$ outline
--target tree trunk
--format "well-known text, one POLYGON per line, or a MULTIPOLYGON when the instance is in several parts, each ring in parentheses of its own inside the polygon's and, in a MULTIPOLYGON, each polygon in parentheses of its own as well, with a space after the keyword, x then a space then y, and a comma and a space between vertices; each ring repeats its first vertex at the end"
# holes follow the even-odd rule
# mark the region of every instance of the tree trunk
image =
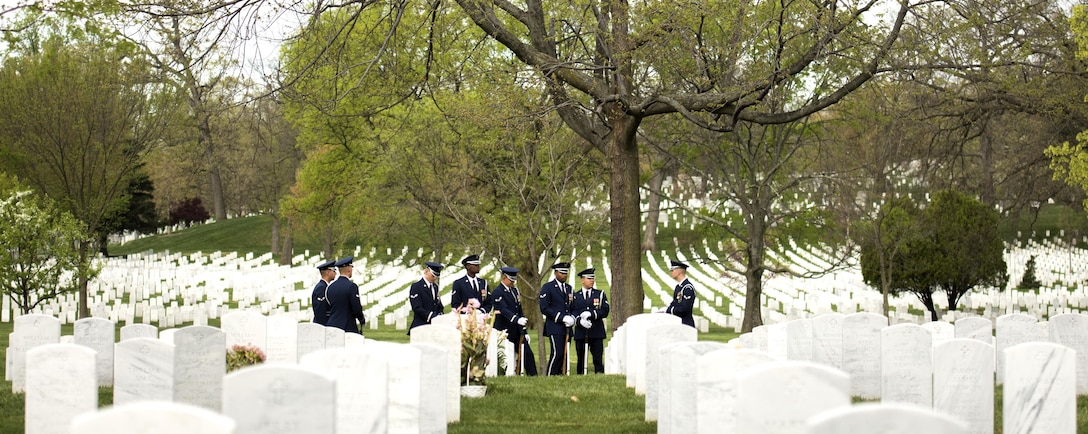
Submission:
POLYGON ((938 321, 938 316, 934 305, 933 300, 931 295, 918 295, 918 297, 923 304, 930 313, 931 317, 931 321, 938 321))
POLYGON ((199 122, 200 136, 199 143, 203 150, 212 198, 214 215, 215 219, 219 221, 226 219, 225 202, 225 195, 219 168, 219 163, 215 155, 209 117, 206 113, 199 117, 199 122))
POLYGON ((288 224, 286 234, 283 245, 283 250, 282 250, 279 262, 280 265, 291 265, 293 254, 293 233, 290 229, 290 224, 288 224))
POLYGON ((279 251, 280 236, 281 224, 279 217, 274 213, 272 215, 271 242, 271 247, 270 251, 275 252, 279 251))
POLYGON ((660 169, 655 172, 650 181, 648 200, 649 200, 648 209, 646 215, 646 222, 641 245, 641 252, 650 251, 657 252, 656 239, 657 229, 659 222, 661 198, 660 193, 663 182, 666 175, 664 169, 660 169))
POLYGON ((762 275, 764 271, 764 256, 766 247, 764 241, 765 229, 763 212, 756 210, 748 213, 751 217, 747 223, 748 239, 746 253, 746 266, 745 270, 746 284, 746 295, 745 310, 741 333, 751 332, 754 328, 763 324, 761 311, 762 291, 762 275))
MULTIPOLYGON (((609 145, 611 165, 610 184, 610 222, 612 246, 609 254, 611 263, 611 285, 610 294, 613 299, 611 328, 614 330, 625 323, 627 317, 643 313, 644 288, 641 279, 641 265, 639 189, 639 163, 636 133, 641 119, 621 113, 614 113, 609 145)), ((614 111, 621 111, 618 106, 614 111)))
POLYGON ((79 259, 80 263, 77 278, 77 282, 79 294, 78 307, 78 318, 80 319, 89 317, 88 294, 88 282, 86 274, 83 269, 90 266, 88 259, 90 255, 91 245, 89 240, 83 240, 79 242, 79 259))
POLYGON ((980 150, 981 160, 980 164, 981 176, 979 188, 980 200, 987 205, 992 207, 996 202, 994 185, 993 148, 993 143, 990 130, 984 121, 980 139, 980 150))

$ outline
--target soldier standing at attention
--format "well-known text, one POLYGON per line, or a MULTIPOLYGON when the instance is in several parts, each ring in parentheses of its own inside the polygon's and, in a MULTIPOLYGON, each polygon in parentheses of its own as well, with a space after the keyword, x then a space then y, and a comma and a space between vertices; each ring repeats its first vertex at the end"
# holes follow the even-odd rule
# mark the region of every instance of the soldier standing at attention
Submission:
POLYGON ((444 265, 434 262, 426 262, 423 277, 418 281, 412 284, 409 290, 409 299, 413 314, 413 320, 407 334, 411 334, 411 329, 420 326, 430 324, 433 318, 444 313, 444 307, 439 295, 438 280, 444 265))
POLYGON ((595 281, 594 268, 590 268, 580 271, 577 275, 581 281, 581 290, 574 295, 571 312, 578 317, 579 327, 574 327, 574 337, 578 359, 577 364, 577 374, 588 374, 586 359, 586 350, 593 355, 594 373, 604 373, 603 344, 606 334, 604 319, 608 317, 610 309, 606 294, 601 290, 594 288, 595 281))
POLYGON ((464 258, 461 262, 466 271, 465 277, 455 280, 452 286, 451 309, 454 313, 463 313, 470 304, 470 300, 475 299, 479 305, 479 309, 489 313, 492 309, 487 282, 478 276, 480 269, 480 259, 479 255, 473 254, 464 258))
POLYGON ((314 287, 312 294, 312 307, 314 314, 313 322, 322 325, 326 325, 330 314, 329 309, 330 306, 327 300, 327 290, 329 283, 335 279, 336 270, 333 267, 336 261, 327 261, 317 266, 320 275, 320 279, 314 287))
POLYGON ((676 261, 670 261, 670 267, 669 272, 671 277, 678 282, 674 289, 673 298, 669 306, 655 311, 656 312, 672 314, 680 317, 682 324, 695 327, 692 315, 696 293, 694 285, 687 279, 686 272, 688 265, 682 262, 676 261))
POLYGON ((360 334, 360 325, 365 325, 366 320, 362 310, 358 286, 350 280, 353 273, 353 255, 339 260, 335 263, 340 275, 336 280, 329 284, 326 298, 330 305, 328 322, 326 326, 340 328, 346 332, 360 334))
POLYGON ((570 329, 575 324, 575 318, 571 315, 570 306, 573 295, 572 288, 566 283, 569 273, 570 263, 562 262, 551 266, 555 278, 541 287, 539 298, 539 308, 544 317, 544 335, 551 339, 551 357, 548 364, 547 375, 563 375, 567 371, 570 329))
POLYGON ((524 315, 519 293, 515 285, 518 269, 511 267, 502 267, 500 283, 491 294, 492 299, 493 313, 497 315, 494 320, 493 328, 507 332, 507 339, 514 344, 517 352, 515 359, 520 363, 517 370, 529 376, 537 375, 535 360, 525 326, 528 320, 524 315))

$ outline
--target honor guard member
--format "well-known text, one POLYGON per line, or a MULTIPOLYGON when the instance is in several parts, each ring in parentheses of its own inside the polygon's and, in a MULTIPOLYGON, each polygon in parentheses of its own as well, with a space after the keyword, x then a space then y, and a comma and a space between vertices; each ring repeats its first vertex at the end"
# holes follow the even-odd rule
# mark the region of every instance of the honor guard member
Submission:
POLYGON ((686 274, 687 264, 677 261, 670 261, 669 273, 671 277, 679 283, 675 286, 672 301, 668 307, 658 309, 654 312, 673 314, 681 318, 682 324, 695 327, 692 315, 696 293, 694 286, 687 278, 686 274))
POLYGON ((330 305, 329 312, 329 318, 326 326, 340 328, 346 332, 360 334, 360 325, 365 325, 366 321, 362 309, 358 286, 350 280, 353 273, 353 255, 339 260, 334 264, 338 269, 340 276, 329 285, 327 292, 327 300, 330 305))
POLYGON ((606 294, 601 290, 594 288, 595 281, 594 268, 589 268, 578 272, 582 289, 574 294, 571 311, 577 318, 578 324, 574 329, 573 335, 577 354, 577 374, 583 374, 588 373, 586 359, 587 351, 592 354, 595 373, 605 373, 603 354, 604 342, 606 335, 604 319, 608 317, 610 309, 606 294))
POLYGON ((336 271, 334 268, 335 261, 327 261, 317 266, 320 275, 320 279, 313 289, 312 296, 312 307, 314 314, 313 322, 322 325, 326 325, 330 314, 329 309, 330 306, 327 299, 327 290, 329 283, 335 279, 336 271))
POLYGON ((413 320, 407 334, 411 335, 411 329, 420 326, 430 324, 433 317, 444 314, 444 307, 439 295, 439 285, 438 280, 444 265, 434 262, 426 262, 422 279, 411 285, 409 292, 409 299, 413 314, 413 320))
POLYGON ((473 254, 464 258, 461 262, 466 271, 465 277, 455 280, 452 286, 451 309, 454 312, 463 312, 467 311, 466 307, 469 306, 471 300, 475 299, 482 311, 489 313, 492 309, 487 281, 478 276, 480 269, 480 259, 479 255, 473 254))
POLYGON ((526 326, 528 319, 524 315, 519 293, 515 286, 517 278, 518 269, 511 267, 501 267, 500 283, 491 294, 493 311, 495 317, 493 327, 498 330, 506 331, 508 340, 514 344, 518 353, 515 357, 516 363, 520 363, 525 369, 518 369, 531 377, 537 375, 535 360, 527 333, 526 326))
POLYGON ((562 375, 566 373, 569 358, 568 354, 569 346, 570 329, 575 323, 575 318, 571 314, 570 307, 573 295, 571 286, 566 283, 569 273, 570 263, 562 262, 551 266, 555 278, 543 285, 540 290, 539 301, 539 308, 544 317, 544 333, 551 341, 551 357, 548 362, 547 375, 562 375))

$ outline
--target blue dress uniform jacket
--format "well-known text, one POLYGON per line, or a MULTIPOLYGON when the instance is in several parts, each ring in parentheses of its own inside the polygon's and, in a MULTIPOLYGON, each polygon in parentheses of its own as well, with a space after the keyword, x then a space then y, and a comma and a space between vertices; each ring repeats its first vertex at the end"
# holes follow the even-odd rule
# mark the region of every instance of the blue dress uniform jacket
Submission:
POLYGON ((610 306, 606 295, 603 290, 595 289, 584 289, 574 294, 571 310, 571 314, 578 318, 582 312, 590 312, 591 314, 588 319, 592 322, 592 326, 588 330, 576 322, 574 329, 574 339, 579 340, 587 338, 596 339, 602 339, 606 338, 606 330, 603 318, 607 318, 610 312, 610 306))
POLYGON ((312 293, 312 309, 314 313, 313 322, 322 325, 326 325, 330 314, 329 310, 330 306, 328 302, 326 293, 328 287, 328 283, 322 279, 315 286, 312 293))
POLYGON ((486 312, 491 312, 493 308, 491 301, 490 292, 487 282, 477 275, 475 279, 478 290, 474 290, 470 279, 467 275, 454 281, 452 288, 451 305, 450 303, 451 310, 455 311, 459 308, 467 304, 469 299, 475 298, 481 303, 481 308, 486 312))
POLYGON ((681 317, 681 323, 695 328, 692 314, 696 293, 694 285, 686 278, 674 288, 673 299, 665 312, 681 317))
POLYGON ((545 316, 544 327, 544 336, 561 336, 568 332, 568 328, 562 322, 564 316, 571 315, 570 306, 573 294, 570 286, 557 280, 552 280, 543 285, 540 291, 539 302, 540 311, 545 316))
POLYGON ((412 284, 409 291, 409 299, 413 314, 413 319, 408 334, 410 335, 411 329, 418 326, 430 324, 434 317, 443 313, 444 309, 441 299, 437 294, 438 289, 436 283, 429 283, 423 278, 412 284))
POLYGON ((330 284, 327 293, 327 299, 330 305, 330 314, 326 326, 340 328, 346 332, 360 334, 358 325, 365 324, 365 317, 363 313, 357 285, 346 277, 341 276, 330 284))
POLYGON ((493 308, 496 315, 493 325, 495 329, 506 331, 508 340, 517 344, 524 328, 516 323, 518 319, 524 317, 523 309, 520 300, 520 295, 516 288, 509 288, 501 284, 495 288, 491 295, 493 308))

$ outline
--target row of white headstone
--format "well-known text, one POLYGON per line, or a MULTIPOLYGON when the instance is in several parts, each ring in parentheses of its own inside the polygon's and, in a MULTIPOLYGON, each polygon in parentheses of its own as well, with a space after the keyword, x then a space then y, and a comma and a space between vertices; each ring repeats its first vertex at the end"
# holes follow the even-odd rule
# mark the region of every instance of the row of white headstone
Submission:
POLYGON ((781 325, 788 338, 769 345, 785 345, 784 351, 768 352, 751 333, 729 343, 698 342, 696 330, 679 324, 676 316, 649 313, 632 317, 615 333, 607 348, 607 372, 627 375, 627 385, 646 397, 645 419, 658 422, 658 432, 817 433, 885 432, 882 427, 930 433, 993 433, 995 368, 1004 385, 1003 432, 1076 433, 1076 398, 1083 379, 1085 344, 1079 337, 1088 336, 1088 316, 1074 314, 1053 318, 1046 326, 1047 332, 1026 315, 999 318, 997 338, 985 327, 988 320, 973 317, 961 324, 926 327, 913 324, 888 325, 885 317, 865 313, 814 318, 781 325), (852 397, 881 400, 880 406, 850 406, 852 397), (813 337, 837 331, 839 338, 813 337), (1003 349, 995 353, 995 340, 1003 349), (821 324, 808 328, 805 321, 821 324))
MULTIPOLYGON (((97 411, 98 386, 112 385, 116 410, 138 403, 154 402, 202 408, 231 420, 239 432, 290 433, 406 432, 445 433, 447 423, 460 420, 459 372, 461 343, 459 330, 444 324, 413 328, 410 345, 383 342, 310 323, 295 323, 289 318, 265 317, 252 311, 225 314, 221 329, 205 326, 192 326, 158 332, 149 326, 131 325, 121 328, 122 341, 114 342, 115 324, 103 319, 90 318, 77 322, 73 336, 60 337, 60 321, 42 314, 17 317, 8 356, 13 391, 26 393, 26 433, 67 433, 70 427, 99 427, 73 429, 77 433, 140 432, 137 425, 151 423, 140 417, 119 425, 99 422, 102 417, 113 421, 113 411, 97 411), (226 350, 236 344, 263 348, 268 358, 265 364, 226 373, 226 350)), ((170 429, 171 418, 164 418, 155 426, 170 429)), ((220 424, 222 418, 212 417, 209 423, 220 424)))

